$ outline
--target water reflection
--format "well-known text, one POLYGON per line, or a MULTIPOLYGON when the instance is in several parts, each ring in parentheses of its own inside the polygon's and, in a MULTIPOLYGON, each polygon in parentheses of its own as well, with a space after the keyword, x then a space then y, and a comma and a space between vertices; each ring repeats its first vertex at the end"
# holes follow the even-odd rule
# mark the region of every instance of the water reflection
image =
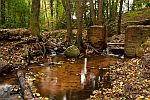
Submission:
POLYGON ((86 80, 86 74, 82 72, 81 73, 81 83, 84 87, 86 80))
POLYGON ((66 91, 63 96, 63 100, 67 100, 66 91))
POLYGON ((84 66, 83 71, 86 75, 87 73, 87 58, 84 58, 84 66))
MULTIPOLYGON (((36 92, 41 94, 42 97, 47 97, 51 100, 83 100, 87 98, 89 98, 88 97, 94 89, 97 89, 103 86, 105 82, 101 83, 100 82, 108 79, 104 79, 103 77, 107 71, 104 70, 103 67, 106 67, 111 64, 116 62, 116 59, 107 57, 92 57, 94 58, 90 58, 74 59, 73 62, 75 63, 69 63, 73 61, 71 60, 65 60, 65 62, 60 65, 54 65, 50 67, 47 66, 43 67, 32 68, 29 70, 33 72, 36 79, 37 80, 33 81, 33 84, 37 90, 36 92)), ((58 62, 60 61, 56 61, 54 62, 58 62)))
POLYGON ((95 73, 90 73, 90 78, 91 82, 90 80, 92 87, 93 91, 95 88, 96 82, 96 78, 95 80, 96 76, 93 74, 95 73))
MULTIPOLYGON (((89 57, 85 58, 77 59, 71 59, 69 60, 64 57, 56 56, 54 56, 49 58, 51 60, 48 60, 41 64, 33 65, 29 66, 29 71, 23 71, 27 74, 25 74, 27 80, 31 87, 33 94, 38 93, 39 93, 41 98, 49 98, 49 100, 84 100, 89 97, 89 96, 94 89, 104 88, 102 87, 105 86, 105 85, 109 87, 109 85, 105 83, 109 83, 109 76, 105 76, 108 78, 104 78, 105 75, 108 70, 108 69, 103 68, 116 62, 116 58, 100 56, 89 57)), ((0 83, 12 83, 12 78, 13 80, 13 84, 18 82, 15 78, 15 82, 13 78, 17 75, 15 73, 8 75, 1 80, 0 78, 0 83)))
POLYGON ((84 65, 82 69, 81 70, 81 83, 83 86, 84 87, 86 80, 87 68, 87 58, 84 58, 84 65))

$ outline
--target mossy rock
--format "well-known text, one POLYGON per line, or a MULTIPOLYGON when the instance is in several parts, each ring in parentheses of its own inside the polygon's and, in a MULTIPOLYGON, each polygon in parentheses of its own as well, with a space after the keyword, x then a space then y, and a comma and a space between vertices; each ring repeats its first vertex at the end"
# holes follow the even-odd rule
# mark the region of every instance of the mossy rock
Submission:
POLYGON ((140 47, 136 49, 136 56, 141 57, 144 55, 144 49, 141 47, 140 47))
POLYGON ((69 47, 64 51, 64 53, 66 57, 71 57, 72 58, 76 57, 80 54, 80 50, 75 46, 73 45, 69 47))

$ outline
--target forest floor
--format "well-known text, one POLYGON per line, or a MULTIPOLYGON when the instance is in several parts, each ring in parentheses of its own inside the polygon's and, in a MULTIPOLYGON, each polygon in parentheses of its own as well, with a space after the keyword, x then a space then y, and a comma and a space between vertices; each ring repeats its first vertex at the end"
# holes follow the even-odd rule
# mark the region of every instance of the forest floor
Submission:
POLYGON ((98 90, 93 91, 93 95, 90 96, 91 100, 150 100, 150 67, 144 66, 142 64, 142 59, 138 58, 134 58, 130 59, 122 61, 118 61, 115 65, 111 66, 110 65, 111 70, 112 84, 112 88, 105 88, 98 90))
MULTIPOLYGON (((104 88, 97 90, 93 91, 93 95, 91 95, 91 100, 150 100, 150 39, 148 39, 146 43, 147 44, 147 48, 145 49, 145 53, 140 59, 139 57, 133 58, 126 58, 123 60, 118 60, 118 62, 110 67, 111 71, 110 75, 112 80, 112 88, 104 88)), ((115 36, 114 36, 111 38, 114 42, 114 37, 117 37, 115 36)), ((121 39, 120 37, 119 40, 121 39)))
POLYGON ((147 19, 150 19, 150 13, 149 15, 150 11, 150 8, 141 8, 143 9, 134 10, 136 11, 131 11, 127 12, 122 15, 122 23, 125 23, 129 21, 139 21, 147 19))
MULTIPOLYGON (((29 66, 28 65, 28 63, 40 63, 45 56, 45 48, 47 49, 47 53, 48 53, 52 54, 54 50, 57 53, 62 53, 66 48, 64 41, 65 34, 61 34, 67 32, 63 30, 59 31, 56 31, 52 33, 50 32, 43 32, 42 35, 43 39, 41 42, 37 43, 35 38, 31 36, 29 31, 28 30, 20 29, 15 29, 13 30, 5 30, 5 35, 2 31, 0 46, 0 73, 2 73, 9 69, 9 68, 14 69, 21 67, 29 66)), ((118 60, 116 64, 109 66, 111 70, 110 73, 111 78, 112 88, 104 88, 97 90, 93 91, 93 93, 90 97, 90 99, 95 100, 111 100, 109 99, 118 100, 134 100, 132 99, 141 100, 150 100, 150 53, 146 51, 147 53, 140 58, 130 58, 122 59, 118 60)), ((120 36, 115 36, 109 39, 108 41, 114 41, 112 42, 120 41, 124 42, 124 36, 122 35, 120 36)), ((85 35, 86 37, 86 33, 85 31, 85 35)), ((150 43, 148 40, 148 44, 150 43)))

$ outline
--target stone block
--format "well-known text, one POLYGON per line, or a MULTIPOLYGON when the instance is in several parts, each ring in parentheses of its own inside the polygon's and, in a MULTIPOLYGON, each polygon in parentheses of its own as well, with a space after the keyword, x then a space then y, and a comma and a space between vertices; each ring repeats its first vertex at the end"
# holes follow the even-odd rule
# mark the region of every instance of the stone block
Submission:
POLYGON ((95 26, 90 26, 87 32, 88 36, 87 34, 88 40, 88 41, 92 46, 98 50, 101 50, 99 51, 103 50, 106 44, 105 37, 106 39, 106 30, 104 26, 103 26, 93 25, 95 26))
POLYGON ((143 50, 138 48, 141 48, 142 43, 144 43, 149 36, 150 38, 150 25, 130 25, 128 26, 127 27, 125 37, 125 55, 129 57, 135 57, 140 55, 140 57, 142 53, 143 55, 143 50))

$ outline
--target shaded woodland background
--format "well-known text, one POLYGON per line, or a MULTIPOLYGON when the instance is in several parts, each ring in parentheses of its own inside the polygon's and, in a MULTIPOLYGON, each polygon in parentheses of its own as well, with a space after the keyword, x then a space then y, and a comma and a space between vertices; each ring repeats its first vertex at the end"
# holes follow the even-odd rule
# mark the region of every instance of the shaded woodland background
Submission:
MULTIPOLYGON (((18 0, 0 0, 0 5, 1 3, 0 10, 0 28, 30 28, 31 21, 33 16, 32 15, 36 14, 37 20, 39 16, 39 18, 40 30, 43 31, 47 30, 49 31, 58 29, 73 28, 79 28, 79 20, 83 21, 82 24, 83 28, 86 28, 92 25, 98 25, 102 24, 106 26, 108 30, 106 31, 110 34, 120 33, 118 27, 119 29, 120 25, 121 13, 128 12, 126 13, 130 15, 128 16, 135 16, 137 13, 133 11, 150 6, 150 1, 148 0, 96 0, 18 0), (38 10, 36 11, 33 9, 37 9, 40 8, 40 13, 38 10), (39 14, 37 13, 35 12, 39 12, 39 14)), ((143 13, 145 13, 144 10, 143 13)))

